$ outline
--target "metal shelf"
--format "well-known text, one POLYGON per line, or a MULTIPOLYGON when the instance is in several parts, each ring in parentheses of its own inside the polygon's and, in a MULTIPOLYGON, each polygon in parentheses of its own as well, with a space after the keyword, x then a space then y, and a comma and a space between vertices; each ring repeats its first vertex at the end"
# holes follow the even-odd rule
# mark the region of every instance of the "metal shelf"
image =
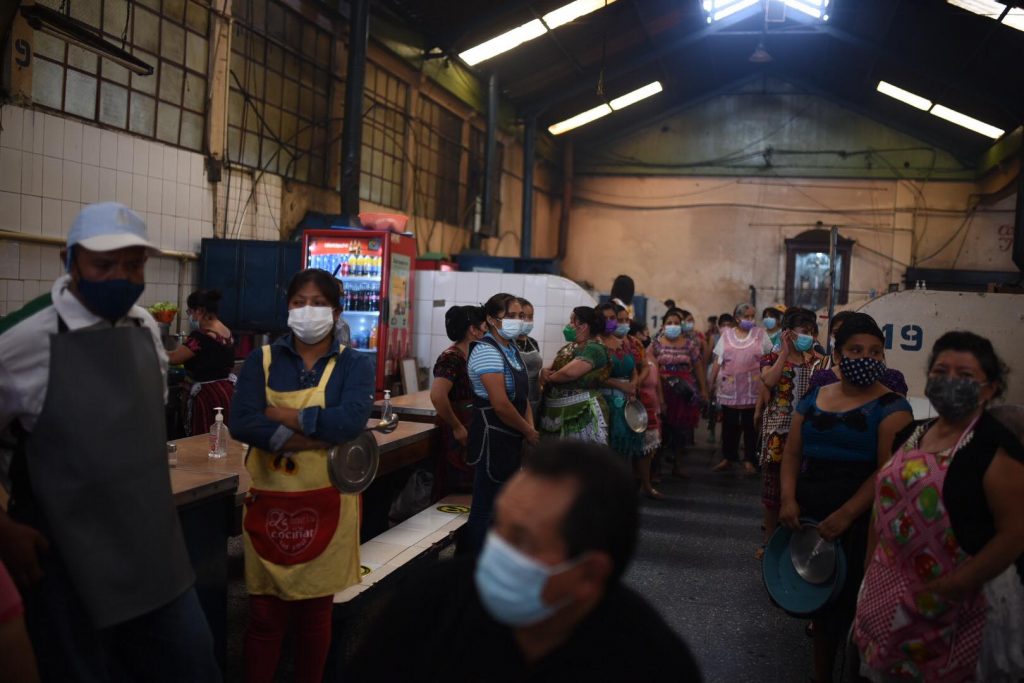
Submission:
POLYGON ((382 277, 356 276, 344 276, 338 275, 334 277, 344 282, 363 283, 378 283, 382 282, 382 277))
POLYGON ((369 353, 376 354, 378 350, 377 348, 358 348, 351 346, 346 347, 350 348, 355 351, 365 353, 369 353))

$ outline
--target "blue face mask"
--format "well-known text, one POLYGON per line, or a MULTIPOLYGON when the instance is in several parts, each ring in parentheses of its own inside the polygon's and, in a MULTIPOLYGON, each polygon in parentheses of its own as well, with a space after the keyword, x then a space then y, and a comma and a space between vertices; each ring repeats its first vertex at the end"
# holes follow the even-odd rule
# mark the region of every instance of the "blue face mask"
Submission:
POLYGON ((561 607, 546 604, 541 596, 550 577, 573 567, 576 563, 572 561, 551 567, 537 561, 522 553, 508 543, 492 530, 488 535, 475 572, 475 584, 483 605, 490 616, 500 623, 513 627, 523 627, 538 623, 552 616, 561 607))
POLYGON ((777 326, 777 322, 775 318, 771 317, 767 317, 763 319, 763 324, 766 330, 773 330, 777 326))
POLYGON ((618 324, 615 329, 614 333, 616 337, 624 337, 628 334, 629 330, 629 324, 618 324))
POLYGON ((126 279, 97 281, 92 281, 79 277, 77 284, 77 292, 84 305, 91 311, 97 315, 112 322, 116 321, 124 317, 139 298, 145 289, 145 284, 136 284, 126 279))
POLYGON ((669 339, 673 340, 679 337, 682 333, 683 329, 681 325, 666 325, 664 329, 665 336, 669 339))
POLYGON ((811 335, 799 334, 798 335, 794 343, 796 350, 803 352, 807 352, 813 347, 814 339, 811 335))
POLYGON ((693 332, 695 328, 694 322, 688 321, 682 323, 681 328, 682 326, 682 331, 687 332, 693 332))
POLYGON ((498 333, 506 340, 512 340, 520 336, 522 330, 523 320, 507 318, 500 321, 502 322, 498 333))

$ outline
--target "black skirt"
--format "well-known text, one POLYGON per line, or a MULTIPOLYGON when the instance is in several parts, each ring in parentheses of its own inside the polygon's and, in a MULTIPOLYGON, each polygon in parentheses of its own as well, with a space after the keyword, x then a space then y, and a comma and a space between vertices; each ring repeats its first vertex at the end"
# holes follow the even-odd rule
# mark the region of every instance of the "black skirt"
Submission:
MULTIPOLYGON (((837 510, 854 495, 863 483, 874 476, 877 467, 874 461, 859 462, 835 461, 809 458, 797 482, 796 498, 802 518, 808 518, 820 522, 837 510)), ((854 618, 858 592, 863 579, 870 514, 869 510, 854 521, 839 540, 847 562, 847 576, 846 581, 837 599, 816 616, 824 623, 829 635, 836 638, 844 638, 854 618)))

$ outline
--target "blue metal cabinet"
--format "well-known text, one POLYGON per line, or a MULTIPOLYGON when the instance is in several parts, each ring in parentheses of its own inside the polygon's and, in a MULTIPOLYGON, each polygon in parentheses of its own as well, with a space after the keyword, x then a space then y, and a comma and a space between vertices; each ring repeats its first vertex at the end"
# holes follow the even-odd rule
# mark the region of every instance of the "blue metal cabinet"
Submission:
POLYGON ((202 239, 199 279, 201 288, 221 290, 223 296, 219 314, 222 321, 230 328, 237 331, 264 332, 281 332, 287 330, 287 310, 286 293, 288 284, 295 273, 301 270, 301 244, 293 242, 246 240, 202 239))

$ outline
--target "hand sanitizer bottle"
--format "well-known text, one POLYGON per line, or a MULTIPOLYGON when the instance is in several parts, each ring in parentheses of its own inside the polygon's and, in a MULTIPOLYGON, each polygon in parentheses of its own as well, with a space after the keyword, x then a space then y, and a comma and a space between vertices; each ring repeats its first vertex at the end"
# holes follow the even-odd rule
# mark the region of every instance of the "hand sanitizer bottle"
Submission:
POLYGON ((390 390, 385 390, 381 415, 381 420, 388 420, 392 413, 391 398, 391 394, 390 390))
POLYGON ((227 451, 228 429, 224 423, 223 414, 223 408, 218 407, 214 409, 216 412, 215 421, 210 431, 209 440, 210 445, 208 456, 212 459, 218 459, 226 457, 227 451))

